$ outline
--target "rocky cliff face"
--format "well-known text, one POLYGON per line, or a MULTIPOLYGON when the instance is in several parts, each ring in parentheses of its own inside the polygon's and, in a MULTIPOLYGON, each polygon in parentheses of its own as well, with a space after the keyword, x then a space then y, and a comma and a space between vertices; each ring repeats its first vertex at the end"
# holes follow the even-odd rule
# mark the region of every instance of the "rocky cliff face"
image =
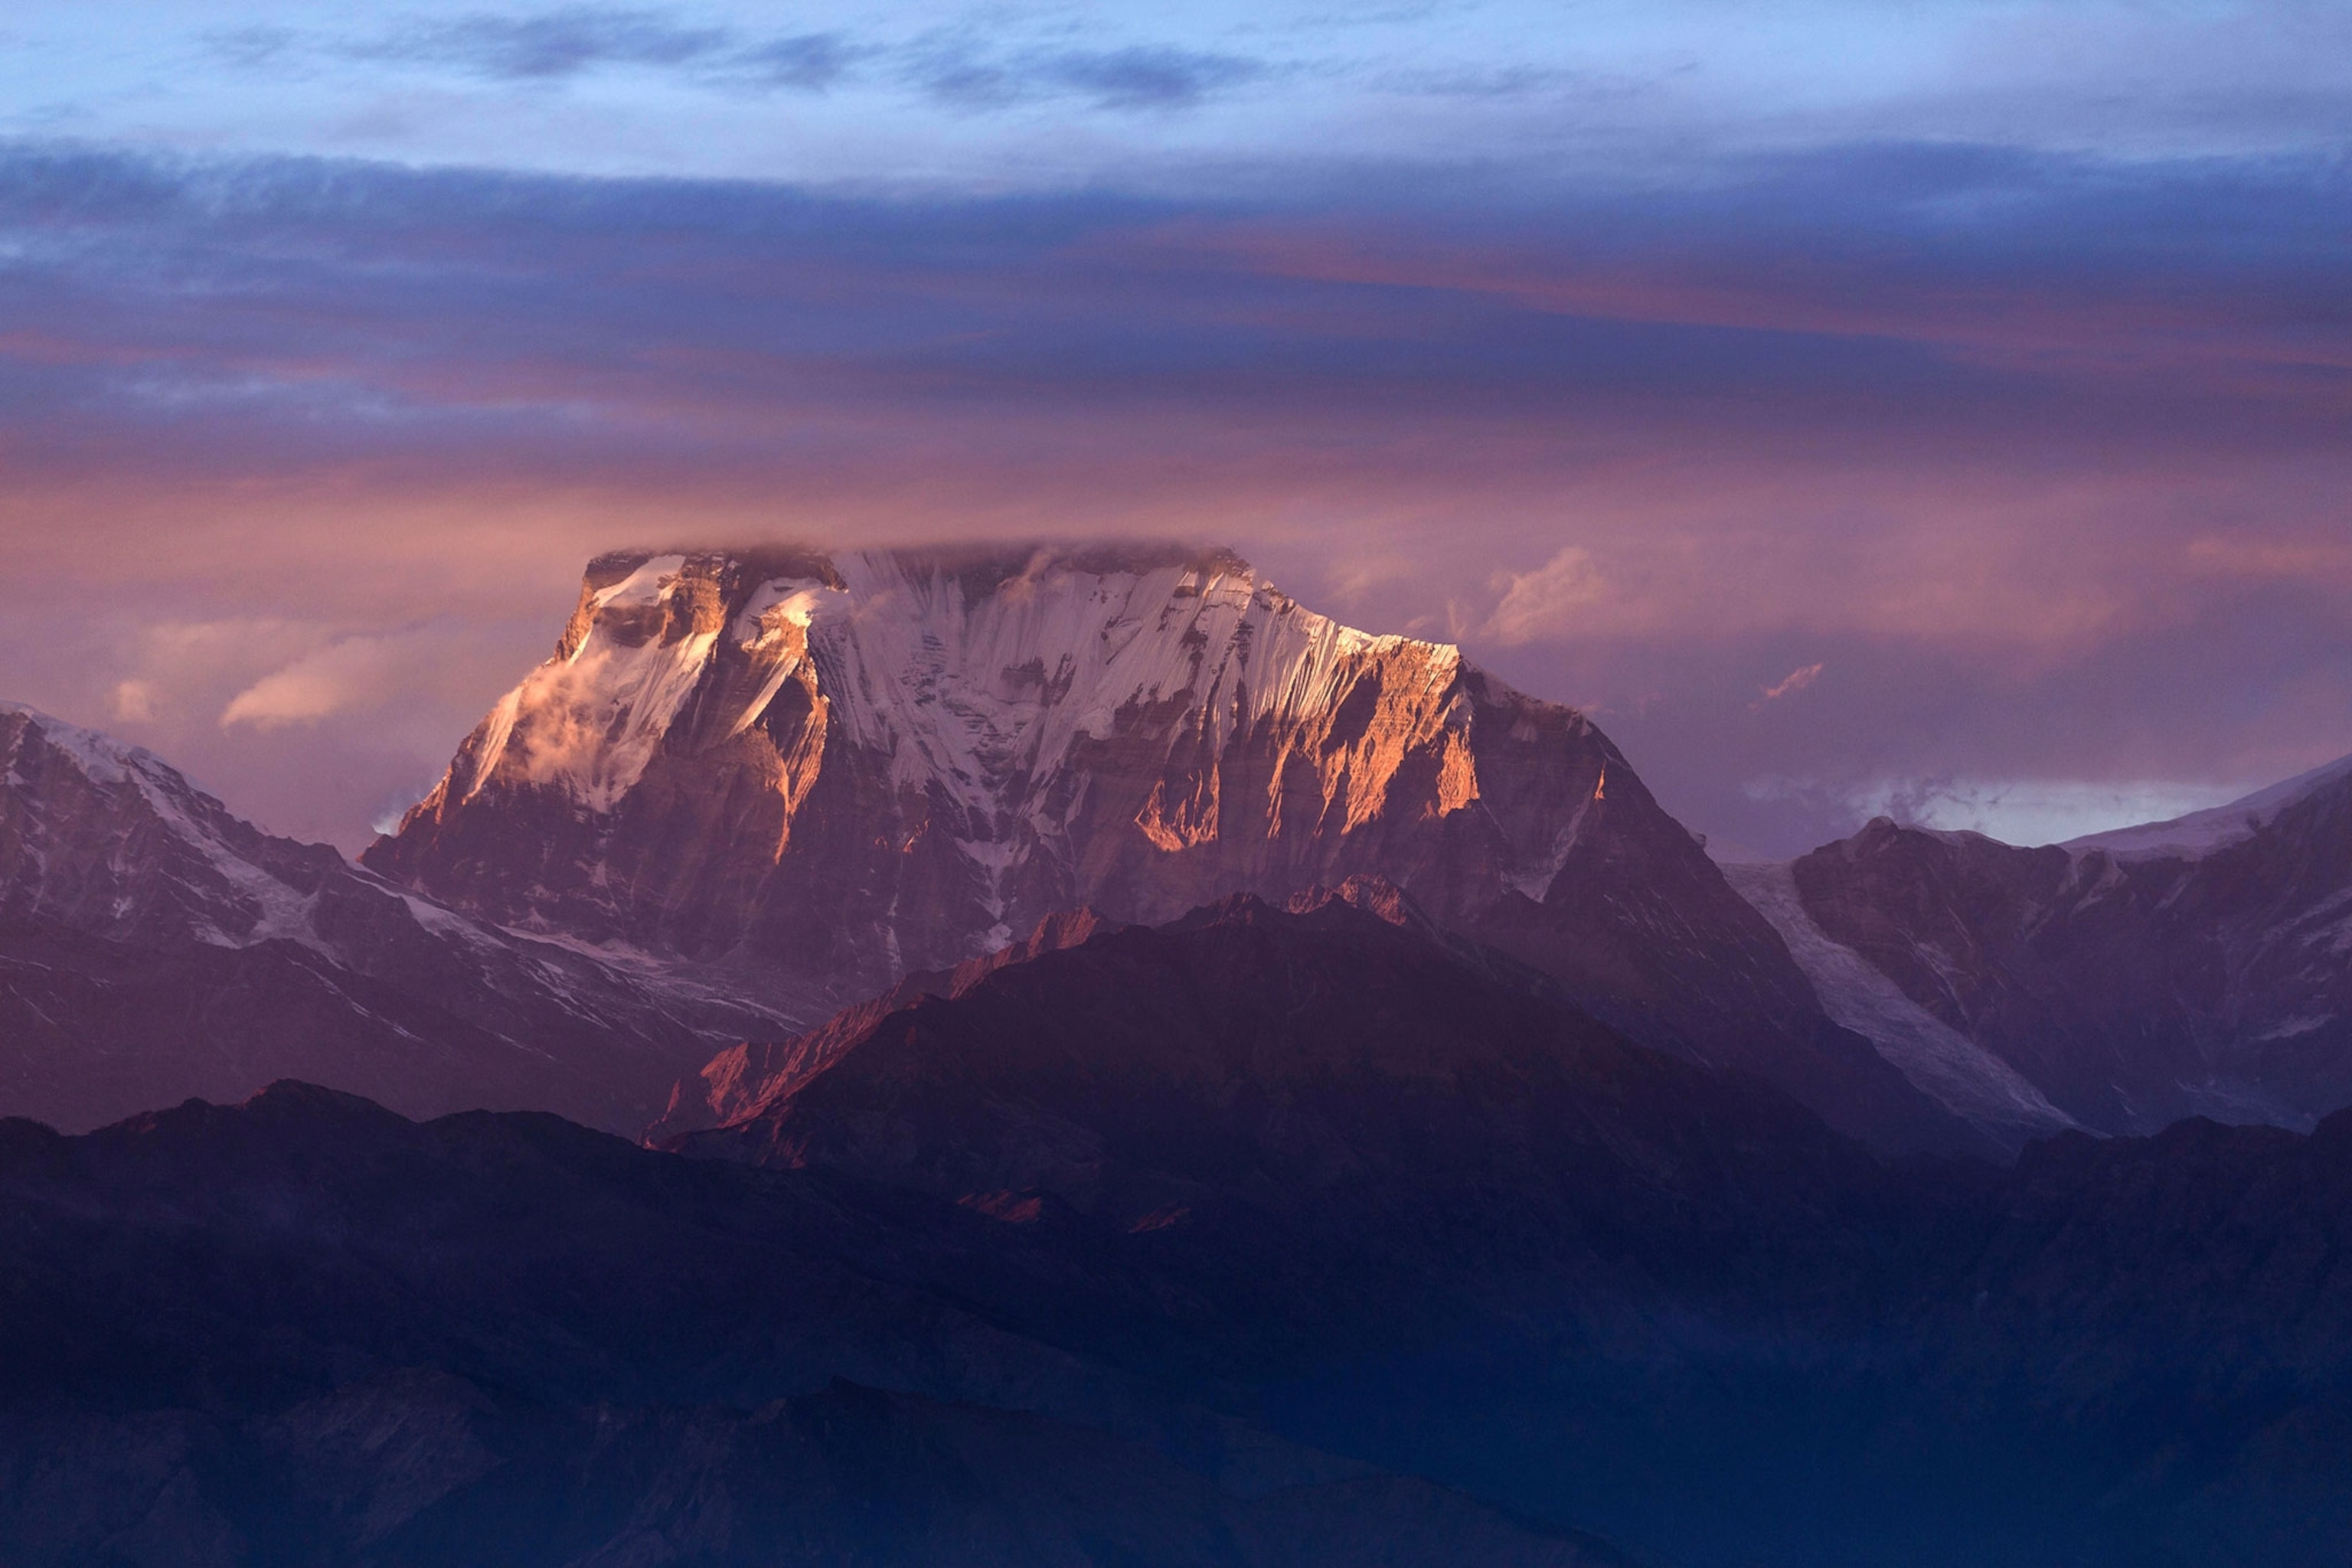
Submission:
POLYGON ((1582 714, 1512 691, 1446 646, 1355 631, 1297 605, 1229 554, 1126 550, 825 555, 793 552, 611 555, 593 563, 558 648, 467 737, 441 784, 363 858, 378 872, 503 925, 631 946, 824 988, 840 1005, 1000 947, 1055 911, 1086 906, 1116 921, 1157 921, 1238 891, 1276 898, 1369 872, 1401 885, 1437 921, 1544 968, 1596 1016, 1685 1055, 1765 1071, 1848 1129, 1916 1143, 1960 1134, 1856 1036, 1828 1022, 1782 945, 1582 714))
MULTIPOLYGON (((1144 555, 621 556, 596 561, 554 658, 533 673, 469 736, 444 782, 367 860, 516 924, 538 924, 706 957, 740 954, 837 976, 846 998, 999 946, 1053 910, 1089 903, 1124 919, 1161 920, 1243 887, 1320 881, 1372 861, 1460 906, 1548 892, 1580 834, 1605 815, 1610 748, 1578 714, 1492 684, 1447 647, 1358 633, 1298 607, 1229 557, 1144 555)), ((1620 760, 1621 814, 1647 806, 1620 760)))
POLYGON ((635 1127, 659 1107, 665 1086, 730 1035, 773 1022, 758 1009, 705 992, 686 974, 629 972, 556 945, 515 938, 360 870, 330 847, 273 837, 236 817, 152 754, 15 705, 0 705, 0 1111, 80 1128, 194 1095, 240 1096, 290 1072, 326 1079, 422 1114, 480 1105, 554 1107, 598 1125, 635 1127))
MULTIPOLYGON (((1979 1082, 2031 1086, 2016 1094, 2021 1124, 2053 1115, 2100 1131, 2149 1131, 2190 1113, 2304 1127, 2352 1100, 2352 765, 2340 763, 2225 808, 2059 846, 2021 849, 1977 835, 1907 829, 1883 819, 1788 868, 1783 930, 1810 927, 1839 953, 1862 962, 1961 1055, 1973 1051, 1979 1082)), ((1815 976, 1834 1012, 1858 990, 1815 960, 1815 976)))

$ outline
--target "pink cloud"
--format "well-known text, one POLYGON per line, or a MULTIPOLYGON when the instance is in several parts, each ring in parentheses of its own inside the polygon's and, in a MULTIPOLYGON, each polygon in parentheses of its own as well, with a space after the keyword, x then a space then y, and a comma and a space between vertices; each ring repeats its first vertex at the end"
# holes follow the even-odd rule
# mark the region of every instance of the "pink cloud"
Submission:
POLYGON ((1763 700, 1767 701, 1775 700, 1810 687, 1822 674, 1825 665, 1819 661, 1792 670, 1779 682, 1760 689, 1763 700))

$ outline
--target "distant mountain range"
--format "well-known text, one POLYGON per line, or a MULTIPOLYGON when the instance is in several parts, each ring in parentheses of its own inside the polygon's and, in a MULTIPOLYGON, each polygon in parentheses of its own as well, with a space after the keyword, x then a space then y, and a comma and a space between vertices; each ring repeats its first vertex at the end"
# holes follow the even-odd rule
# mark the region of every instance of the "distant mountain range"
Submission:
POLYGON ((555 650, 467 739, 444 780, 358 866, 241 824, 152 755, 22 710, 0 710, 0 1107, 79 1128, 193 1093, 230 1100, 289 1074, 336 1083, 415 1115, 469 1106, 548 1107, 611 1131, 705 1125, 733 1113, 753 1060, 781 1059, 840 1008, 1000 951, 1058 914, 1145 925, 1239 892, 1276 901, 1365 876, 1388 881, 1434 928, 1526 964, 1562 1004, 1685 1059, 1764 1077, 1845 1131, 1885 1149, 2008 1151, 2060 1129, 2147 1132, 2192 1112, 2304 1128, 2352 1098, 2352 770, 2342 763, 2213 813, 2041 850, 1881 823, 1788 865, 1717 867, 1584 716, 1511 690, 1446 646, 1356 632, 1297 605, 1227 552, 1127 547, 831 554, 804 551, 631 552, 597 559, 555 650))

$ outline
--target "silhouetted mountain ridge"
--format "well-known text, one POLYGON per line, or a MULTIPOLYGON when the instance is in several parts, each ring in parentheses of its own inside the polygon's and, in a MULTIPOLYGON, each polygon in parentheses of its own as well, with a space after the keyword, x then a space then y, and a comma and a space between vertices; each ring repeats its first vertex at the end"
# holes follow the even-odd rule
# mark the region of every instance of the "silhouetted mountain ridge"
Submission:
POLYGON ((1645 1049, 1422 931, 1330 897, 1295 911, 1244 898, 1162 928, 1108 929, 882 1011, 825 1067, 741 1126, 687 1135, 709 1160, 638 1148, 543 1115, 469 1113, 416 1125, 342 1094, 284 1085, 241 1107, 179 1106, 72 1140, 19 1121, 0 1128, 0 1332, 13 1348, 0 1417, 0 1531, 62 1563, 135 1555, 169 1538, 185 1561, 424 1563, 493 1541, 500 1562, 999 1561, 1361 1562, 1369 1518, 1394 1522, 1397 1563, 1609 1560, 1568 1526, 1598 1531, 1664 1565, 2286 1563, 2330 1560, 2352 1539, 2352 1114, 2303 1134, 2190 1121, 2152 1139, 2040 1142, 2015 1166, 1876 1158, 1771 1088, 1645 1049))

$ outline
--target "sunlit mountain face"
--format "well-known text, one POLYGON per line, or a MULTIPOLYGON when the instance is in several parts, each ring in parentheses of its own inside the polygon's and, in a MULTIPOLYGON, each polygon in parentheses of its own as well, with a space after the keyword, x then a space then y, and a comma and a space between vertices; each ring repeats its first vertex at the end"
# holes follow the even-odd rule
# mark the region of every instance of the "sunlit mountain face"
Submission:
POLYGON ((0 22, 0 1560, 23 1564, 1026 1564, 2269 1565, 2352 1561, 2346 1115, 2352 1114, 2352 16, 2306 5, 997 5, 22 4, 0 22))

